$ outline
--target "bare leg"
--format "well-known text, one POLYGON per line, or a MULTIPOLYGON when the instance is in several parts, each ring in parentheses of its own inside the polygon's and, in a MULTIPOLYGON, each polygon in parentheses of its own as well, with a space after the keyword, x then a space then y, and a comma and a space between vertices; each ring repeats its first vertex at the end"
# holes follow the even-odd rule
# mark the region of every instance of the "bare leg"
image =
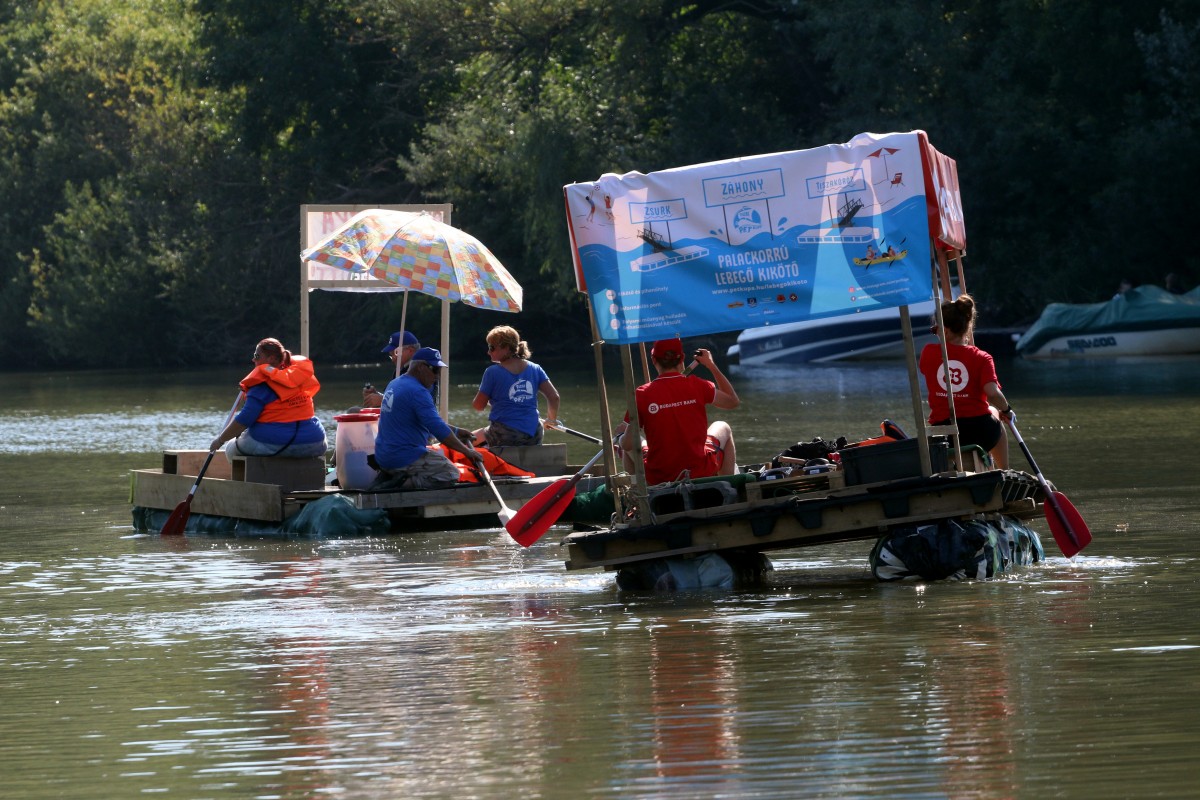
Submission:
POLYGON ((1009 451, 1007 435, 1007 427, 1001 418, 998 410, 995 406, 989 405, 989 412, 998 423, 1001 429, 1001 435, 998 441, 989 452, 994 468, 999 469, 1007 469, 1009 461, 1008 455, 1009 451))
MULTIPOLYGON (((635 454, 640 453, 642 448, 634 451, 625 450, 622 446, 621 454, 622 467, 626 473, 632 475, 636 469, 636 464, 634 460, 635 454)), ((633 434, 626 433, 627 436, 633 434)), ((645 444, 643 439, 642 446, 645 444)))
POLYGON ((1002 425, 1002 434, 998 442, 989 452, 995 467, 999 469, 1007 469, 1009 464, 1009 445, 1007 435, 1007 431, 1002 425))
POLYGON ((736 447, 731 427, 725 421, 717 421, 710 424, 707 434, 719 440, 723 453, 723 461, 718 473, 720 475, 733 475, 737 472, 736 447))

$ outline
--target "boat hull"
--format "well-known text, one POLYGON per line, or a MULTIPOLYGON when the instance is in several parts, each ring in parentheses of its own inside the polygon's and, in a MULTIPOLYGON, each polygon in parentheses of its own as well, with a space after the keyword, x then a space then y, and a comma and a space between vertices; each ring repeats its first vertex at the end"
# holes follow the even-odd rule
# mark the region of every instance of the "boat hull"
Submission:
POLYGON ((1200 327, 1134 331, 1083 333, 1071 334, 1050 339, 1034 351, 1022 352, 1023 357, 1033 359, 1072 358, 1104 358, 1134 356, 1178 355, 1200 353, 1200 327))
MULTIPOLYGON (((791 323, 745 330, 739 335, 735 349, 737 363, 748 366, 760 366, 901 358, 906 353, 899 308, 885 308, 844 317, 791 323)), ((929 302, 910 306, 910 314, 920 320, 933 314, 933 303, 929 302)), ((913 336, 917 352, 926 344, 937 340, 927 332, 913 336)))

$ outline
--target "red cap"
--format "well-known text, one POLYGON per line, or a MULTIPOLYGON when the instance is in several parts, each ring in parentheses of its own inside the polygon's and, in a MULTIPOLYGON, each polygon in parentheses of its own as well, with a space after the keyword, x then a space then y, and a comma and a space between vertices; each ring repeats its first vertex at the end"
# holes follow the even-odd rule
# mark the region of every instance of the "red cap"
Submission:
POLYGON ((683 352, 682 341, 678 338, 655 341, 651 351, 651 356, 658 360, 662 360, 672 353, 682 358, 683 352))

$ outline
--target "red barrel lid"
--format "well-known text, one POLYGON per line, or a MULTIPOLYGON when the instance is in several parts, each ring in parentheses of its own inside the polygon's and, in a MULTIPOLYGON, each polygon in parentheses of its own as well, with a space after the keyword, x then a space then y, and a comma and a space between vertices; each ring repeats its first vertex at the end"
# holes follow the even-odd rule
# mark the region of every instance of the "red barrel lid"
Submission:
POLYGON ((353 413, 335 415, 333 419, 338 423, 347 422, 378 422, 379 418, 379 409, 363 409, 362 411, 353 413))

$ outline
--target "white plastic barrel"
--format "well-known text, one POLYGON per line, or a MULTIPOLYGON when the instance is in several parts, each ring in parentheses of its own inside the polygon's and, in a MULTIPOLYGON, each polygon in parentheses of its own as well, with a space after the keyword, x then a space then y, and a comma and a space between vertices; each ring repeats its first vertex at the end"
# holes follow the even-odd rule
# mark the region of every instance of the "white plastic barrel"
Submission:
POLYGON ((367 456, 374 452, 378 423, 379 409, 364 409, 360 412, 337 415, 333 418, 337 424, 335 452, 336 470, 339 485, 342 489, 357 490, 365 490, 372 484, 378 474, 377 470, 370 467, 367 462, 367 456))

